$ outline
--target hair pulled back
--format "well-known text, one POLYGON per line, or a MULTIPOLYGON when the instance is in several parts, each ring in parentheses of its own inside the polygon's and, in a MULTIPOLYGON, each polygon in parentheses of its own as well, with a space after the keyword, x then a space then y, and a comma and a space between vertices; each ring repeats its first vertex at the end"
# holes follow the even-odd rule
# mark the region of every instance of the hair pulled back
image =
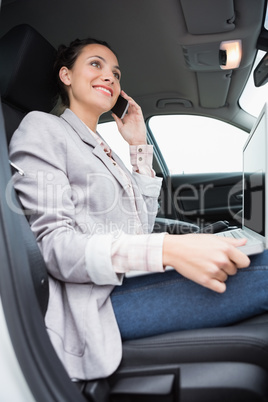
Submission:
POLYGON ((78 57, 82 51, 85 46, 92 44, 99 44, 105 46, 111 50, 113 49, 109 46, 107 42, 98 40, 93 38, 87 38, 85 39, 77 39, 71 42, 69 46, 60 45, 57 52, 56 59, 54 65, 54 74, 56 82, 57 90, 59 96, 61 100, 62 106, 69 107, 69 99, 67 91, 65 85, 59 77, 59 72, 62 67, 67 67, 68 69, 72 69, 78 57))

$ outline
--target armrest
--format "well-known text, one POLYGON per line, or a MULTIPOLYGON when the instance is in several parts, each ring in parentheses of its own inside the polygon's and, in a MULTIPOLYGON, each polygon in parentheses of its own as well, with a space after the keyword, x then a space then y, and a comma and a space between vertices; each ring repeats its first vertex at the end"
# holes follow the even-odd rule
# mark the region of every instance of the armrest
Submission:
POLYGON ((154 227, 153 232, 158 233, 162 232, 166 232, 172 234, 182 234, 195 233, 199 231, 201 229, 197 225, 182 221, 171 219, 157 217, 155 220, 155 224, 154 227))
POLYGON ((199 233, 217 233, 232 228, 232 229, 237 227, 231 227, 229 226, 229 222, 225 220, 226 221, 218 221, 208 225, 204 227, 199 230, 199 233))

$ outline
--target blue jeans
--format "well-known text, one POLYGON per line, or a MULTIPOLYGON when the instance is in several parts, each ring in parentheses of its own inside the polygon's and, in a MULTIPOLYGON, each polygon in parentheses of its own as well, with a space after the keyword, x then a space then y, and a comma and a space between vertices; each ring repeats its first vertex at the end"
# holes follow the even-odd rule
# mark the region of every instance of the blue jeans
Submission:
POLYGON ((123 340, 136 339, 180 330, 226 326, 262 313, 268 310, 268 250, 263 253, 252 257, 250 267, 243 269, 239 269, 235 276, 230 276, 226 282, 227 288, 226 293, 218 294, 185 278, 173 270, 165 272, 124 279, 122 286, 115 287, 111 295, 112 303, 121 334, 123 340))

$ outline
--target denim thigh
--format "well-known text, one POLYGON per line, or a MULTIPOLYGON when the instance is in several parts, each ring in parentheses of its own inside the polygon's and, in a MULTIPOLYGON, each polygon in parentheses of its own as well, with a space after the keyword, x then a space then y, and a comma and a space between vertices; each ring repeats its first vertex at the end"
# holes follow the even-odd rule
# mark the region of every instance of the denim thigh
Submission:
POLYGON ((235 276, 230 276, 226 282, 227 290, 223 294, 219 294, 209 289, 203 287, 183 277, 174 270, 169 270, 164 273, 158 273, 129 278, 125 278, 122 285, 115 288, 111 295, 112 304, 121 334, 123 340, 140 338, 181 330, 225 326, 262 313, 268 310, 268 251, 252 257, 251 264, 248 268, 239 269, 235 276))

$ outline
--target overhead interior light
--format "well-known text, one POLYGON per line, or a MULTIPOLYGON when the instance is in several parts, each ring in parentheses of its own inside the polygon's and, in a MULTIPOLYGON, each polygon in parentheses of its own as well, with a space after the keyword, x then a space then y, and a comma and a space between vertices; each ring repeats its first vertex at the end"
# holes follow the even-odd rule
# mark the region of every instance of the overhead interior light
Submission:
POLYGON ((221 69, 225 69, 228 70, 238 68, 240 64, 242 56, 242 44, 241 40, 233 40, 231 41, 225 41, 221 42, 220 47, 219 55, 220 61, 220 65, 221 69))

